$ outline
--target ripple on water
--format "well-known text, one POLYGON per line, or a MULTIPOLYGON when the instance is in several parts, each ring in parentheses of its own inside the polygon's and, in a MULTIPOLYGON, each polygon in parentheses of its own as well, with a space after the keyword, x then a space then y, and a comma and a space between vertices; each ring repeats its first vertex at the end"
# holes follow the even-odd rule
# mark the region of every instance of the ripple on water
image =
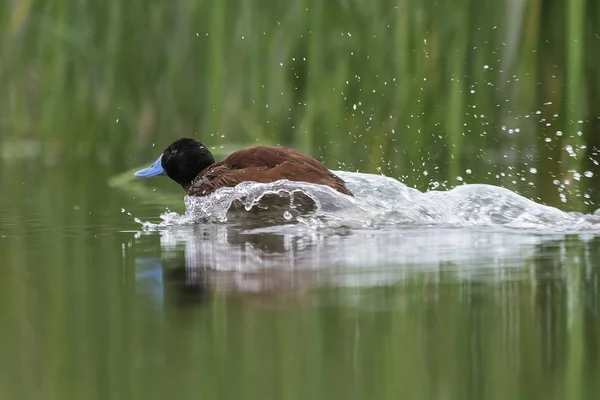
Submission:
POLYGON ((145 230, 153 230, 175 225, 184 225, 200 222, 222 222, 234 220, 239 221, 240 214, 245 218, 265 221, 302 224, 312 228, 345 226, 350 227, 381 227, 393 225, 416 226, 428 225, 457 227, 494 226, 518 229, 529 229, 545 231, 575 232, 600 230, 600 216, 573 212, 565 212, 556 208, 539 204, 507 189, 491 185, 479 184, 462 185, 447 191, 436 191, 420 192, 392 178, 370 174, 333 171, 345 181, 355 197, 343 195, 326 186, 284 180, 271 183, 245 182, 233 188, 223 188, 209 196, 201 198, 185 197, 186 213, 165 212, 161 216, 162 221, 157 224, 139 221, 145 230))

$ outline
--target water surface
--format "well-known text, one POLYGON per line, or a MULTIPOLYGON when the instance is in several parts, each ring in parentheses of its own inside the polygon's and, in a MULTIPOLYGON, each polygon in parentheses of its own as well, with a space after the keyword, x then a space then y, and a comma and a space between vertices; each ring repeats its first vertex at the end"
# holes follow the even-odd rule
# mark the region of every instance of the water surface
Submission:
POLYGON ((189 398, 324 399, 431 398, 464 399, 499 398, 590 399, 598 397, 599 299, 600 240, 595 217, 544 207, 503 189, 487 186, 462 186, 450 192, 422 193, 382 177, 342 173, 357 197, 347 199, 318 186, 300 187, 320 208, 306 216, 291 205, 286 182, 264 186, 251 184, 200 202, 187 200, 187 212, 179 189, 166 180, 146 181, 143 188, 110 188, 105 183, 111 172, 101 168, 54 167, 49 169, 6 163, 0 171, 4 195, 0 197, 0 252, 2 256, 0 288, 0 390, 3 398, 127 398, 189 398), (286 203, 256 212, 264 193, 280 193, 286 203), (236 201, 242 204, 233 215, 227 205, 236 201))

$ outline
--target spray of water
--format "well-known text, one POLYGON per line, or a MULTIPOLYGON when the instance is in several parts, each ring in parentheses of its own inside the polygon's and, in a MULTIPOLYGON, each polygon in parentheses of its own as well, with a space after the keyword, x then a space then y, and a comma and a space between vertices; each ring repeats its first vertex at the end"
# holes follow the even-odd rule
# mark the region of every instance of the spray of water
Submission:
POLYGON ((564 212, 556 208, 539 204, 507 189, 491 185, 477 184, 462 185, 447 191, 435 191, 421 192, 391 178, 379 175, 333 171, 345 181, 355 197, 343 195, 325 186, 281 180, 271 183, 245 182, 233 188, 223 188, 208 197, 185 197, 186 213, 164 212, 159 224, 139 221, 145 230, 153 230, 175 225, 183 225, 201 222, 238 222, 251 215, 272 218, 284 223, 300 223, 312 228, 345 226, 350 227, 383 227, 393 225, 418 226, 483 227, 499 227, 517 229, 528 229, 552 232, 565 232, 600 231, 600 216, 573 212, 564 212))

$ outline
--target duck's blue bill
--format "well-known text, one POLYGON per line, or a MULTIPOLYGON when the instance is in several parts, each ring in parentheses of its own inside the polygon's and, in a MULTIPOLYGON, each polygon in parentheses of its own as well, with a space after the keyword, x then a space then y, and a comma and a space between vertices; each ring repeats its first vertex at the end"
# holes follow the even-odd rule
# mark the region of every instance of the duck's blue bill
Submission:
POLYGON ((138 171, 133 174, 137 177, 145 178, 150 177, 162 175, 165 175, 165 171, 161 164, 162 154, 161 155, 150 167, 138 171))

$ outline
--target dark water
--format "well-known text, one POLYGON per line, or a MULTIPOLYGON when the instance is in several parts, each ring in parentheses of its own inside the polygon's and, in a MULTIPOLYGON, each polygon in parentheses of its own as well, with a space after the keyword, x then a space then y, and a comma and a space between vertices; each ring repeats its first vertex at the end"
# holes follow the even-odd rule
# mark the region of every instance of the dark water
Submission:
POLYGON ((132 218, 157 222, 166 205, 181 213, 184 201, 178 188, 166 181, 148 183, 175 193, 154 201, 150 194, 106 186, 111 171, 87 166, 43 167, 5 163, 0 170, 0 267, 0 395, 2 399, 208 399, 390 399, 394 398, 443 399, 595 399, 600 397, 600 330, 598 289, 600 266, 600 239, 593 231, 568 233, 487 226, 457 226, 400 224, 372 227, 274 225, 260 219, 204 223, 145 231, 132 218))

